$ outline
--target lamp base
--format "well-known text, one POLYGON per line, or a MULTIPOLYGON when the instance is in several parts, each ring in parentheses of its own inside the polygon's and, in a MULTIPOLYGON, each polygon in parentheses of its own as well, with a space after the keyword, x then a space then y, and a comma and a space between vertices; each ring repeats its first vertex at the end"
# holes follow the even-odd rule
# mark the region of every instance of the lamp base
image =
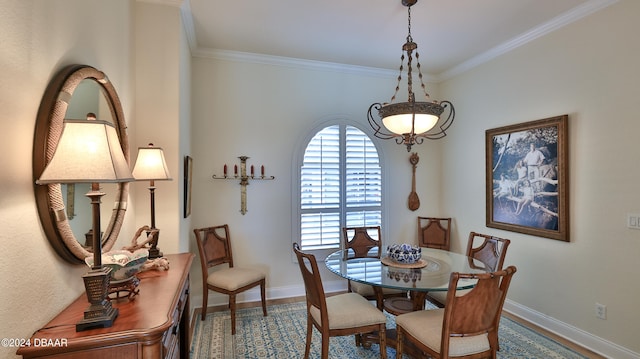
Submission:
POLYGON ((150 242, 151 243, 151 247, 149 248, 149 252, 148 259, 154 259, 163 257, 163 254, 157 246, 157 245, 159 238, 159 230, 155 228, 152 228, 147 234, 148 238, 150 235, 152 238, 150 242))
POLYGON ((153 259, 163 257, 163 253, 157 248, 150 248, 149 250, 149 254, 148 259, 153 259))
POLYGON ((92 329, 99 328, 107 328, 112 326, 119 313, 118 309, 113 308, 109 306, 109 308, 105 311, 100 310, 101 315, 98 317, 87 319, 86 317, 89 310, 85 311, 85 318, 80 321, 76 323, 76 332, 92 329))
POLYGON ((119 311, 112 307, 111 303, 107 299, 110 281, 111 268, 107 267, 102 267, 98 268, 94 268, 83 276, 86 292, 86 296, 91 305, 84 311, 84 318, 76 324, 76 332, 96 328, 100 328, 111 327, 115 319, 118 315, 119 311))

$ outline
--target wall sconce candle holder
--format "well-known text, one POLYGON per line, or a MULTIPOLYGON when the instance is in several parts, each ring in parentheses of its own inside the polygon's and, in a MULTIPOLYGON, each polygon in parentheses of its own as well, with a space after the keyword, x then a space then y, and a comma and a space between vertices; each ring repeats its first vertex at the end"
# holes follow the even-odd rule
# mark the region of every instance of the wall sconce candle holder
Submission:
POLYGON ((238 165, 234 165, 234 171, 233 175, 228 175, 228 167, 225 163, 223 170, 223 176, 212 175, 212 179, 233 180, 240 180, 239 184, 241 185, 241 208, 240 212, 244 215, 247 211, 247 198, 246 186, 249 185, 249 181, 270 180, 274 180, 275 176, 265 176, 265 169, 264 165, 261 165, 260 170, 260 175, 256 177, 255 172, 254 165, 250 165, 250 174, 247 175, 246 161, 250 157, 246 156, 239 156, 240 162, 240 174, 238 174, 238 165))

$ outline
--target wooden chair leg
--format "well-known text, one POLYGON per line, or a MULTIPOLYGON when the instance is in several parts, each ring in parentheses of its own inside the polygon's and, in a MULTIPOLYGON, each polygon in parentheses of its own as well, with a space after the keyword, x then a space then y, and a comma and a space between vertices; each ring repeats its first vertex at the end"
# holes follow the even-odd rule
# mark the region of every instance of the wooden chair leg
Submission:
POLYGON ((261 282, 260 286, 261 288, 261 296, 263 312, 263 316, 267 316, 266 301, 265 281, 264 278, 261 282))
POLYGON ((492 346, 495 347, 497 352, 498 351, 500 350, 498 335, 497 331, 496 333, 490 333, 489 336, 489 341, 491 344, 495 344, 492 346))
POLYGON ((396 337, 396 359, 402 359, 403 345, 404 337, 403 339, 404 334, 400 328, 397 328, 396 337))
POLYGON ((357 347, 363 345, 363 343, 362 334, 358 333, 356 334, 355 335, 355 346, 357 347))
POLYGON ((376 302, 376 307, 381 311, 385 310, 384 309, 384 295, 380 286, 373 286, 374 294, 376 302))
POLYGON ((236 298, 235 294, 230 294, 229 297, 229 303, 231 315, 232 335, 235 335, 236 331, 236 298))
POLYGON ((322 333, 321 353, 321 359, 328 359, 329 349, 329 341, 330 337, 329 337, 328 333, 322 333))
POLYGON ((386 340, 386 334, 385 327, 386 329, 386 324, 381 324, 379 331, 379 336, 380 354, 382 359, 387 359, 386 340))
POLYGON ((308 359, 309 358, 310 350, 312 339, 313 327, 312 322, 310 318, 310 313, 307 313, 307 332, 305 350, 304 359, 308 359))
POLYGON ((202 309, 201 320, 204 321, 206 316, 208 301, 208 291, 209 291, 205 285, 204 289, 203 298, 203 304, 202 309))

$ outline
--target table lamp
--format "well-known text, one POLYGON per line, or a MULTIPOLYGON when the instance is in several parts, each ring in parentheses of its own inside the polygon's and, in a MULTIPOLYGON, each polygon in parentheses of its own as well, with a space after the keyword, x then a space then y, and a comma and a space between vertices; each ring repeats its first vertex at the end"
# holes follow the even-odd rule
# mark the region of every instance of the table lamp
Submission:
POLYGON ((92 267, 83 277, 87 296, 90 306, 85 310, 83 319, 76 324, 76 331, 111 326, 118 315, 118 310, 111 305, 107 298, 110 281, 110 268, 102 266, 102 252, 100 216, 100 205, 101 197, 105 195, 100 189, 100 183, 113 183, 134 181, 122 150, 119 139, 113 124, 106 121, 96 120, 95 114, 89 113, 86 120, 64 120, 60 140, 50 161, 37 181, 37 184, 78 183, 91 183, 91 189, 86 195, 91 201, 92 207, 93 253, 94 259, 92 267))
POLYGON ((162 254, 157 246, 158 242, 159 234, 155 224, 155 180, 172 180, 170 176, 163 152, 162 148, 156 147, 151 143, 146 147, 138 147, 138 155, 132 173, 136 181, 150 181, 149 189, 150 193, 150 203, 151 223, 149 233, 155 231, 154 238, 150 241, 151 246, 148 258, 151 259, 162 257, 162 254))

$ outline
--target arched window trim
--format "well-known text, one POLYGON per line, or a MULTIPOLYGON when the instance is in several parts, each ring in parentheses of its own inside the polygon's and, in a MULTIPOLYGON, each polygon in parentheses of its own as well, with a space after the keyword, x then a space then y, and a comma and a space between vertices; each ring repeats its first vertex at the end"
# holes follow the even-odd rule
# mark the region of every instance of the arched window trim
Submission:
MULTIPOLYGON (((301 190, 300 169, 304 160, 305 151, 309 143, 318 132, 327 127, 337 125, 351 126, 358 129, 367 135, 375 147, 378 154, 378 158, 381 169, 382 181, 382 189, 381 222, 383 242, 383 247, 387 242, 384 238, 388 238, 386 213, 388 206, 387 185, 388 181, 386 167, 386 158, 379 140, 373 134, 368 127, 364 126, 357 122, 350 120, 345 116, 336 116, 318 122, 306 132, 305 136, 300 138, 294 148, 292 162, 292 238, 291 243, 300 242, 301 234, 300 224, 301 212, 301 198, 300 194, 301 190)), ((324 259, 337 249, 321 249, 312 251, 319 261, 324 259)), ((292 253, 292 258, 295 263, 295 257, 292 253)))

